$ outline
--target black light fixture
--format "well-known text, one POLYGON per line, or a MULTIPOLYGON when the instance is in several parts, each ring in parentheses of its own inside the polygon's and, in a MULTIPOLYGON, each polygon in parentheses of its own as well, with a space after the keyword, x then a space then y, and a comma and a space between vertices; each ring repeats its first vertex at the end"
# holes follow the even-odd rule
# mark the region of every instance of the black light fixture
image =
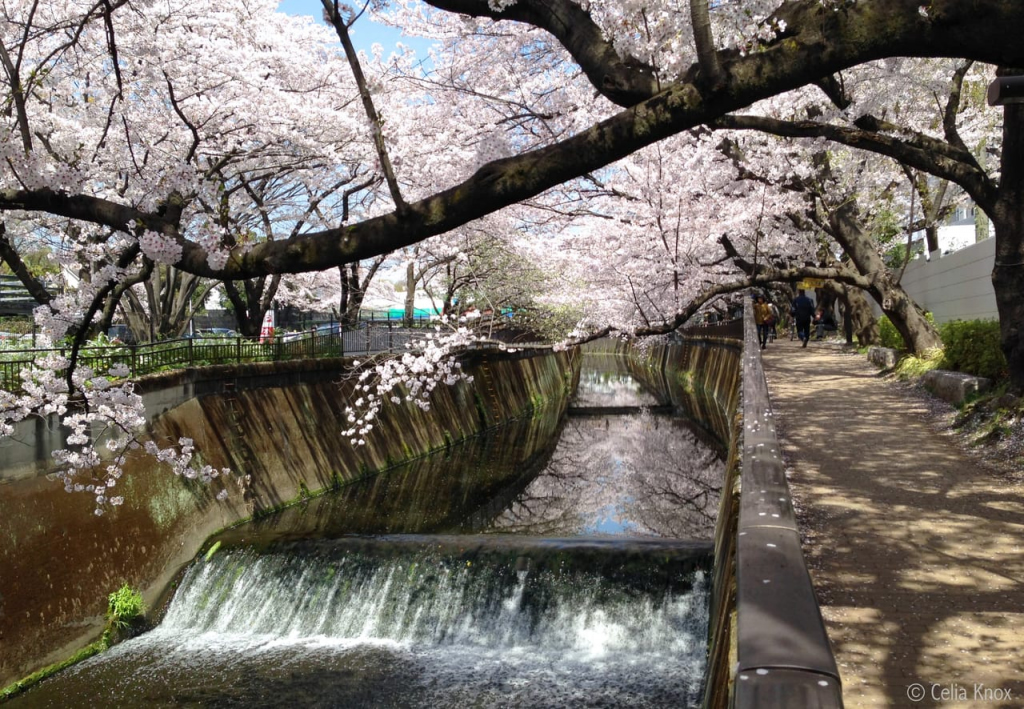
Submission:
POLYGON ((1024 76, 1003 76, 997 78, 989 85, 988 92, 988 102, 990 106, 1004 105, 1014 103, 1024 103, 1024 76))

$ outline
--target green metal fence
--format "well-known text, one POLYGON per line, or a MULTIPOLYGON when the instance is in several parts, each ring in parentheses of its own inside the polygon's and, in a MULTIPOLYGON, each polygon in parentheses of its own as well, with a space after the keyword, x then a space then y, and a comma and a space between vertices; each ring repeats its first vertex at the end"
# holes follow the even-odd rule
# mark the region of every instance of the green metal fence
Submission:
MULTIPOLYGON (((386 323, 368 324, 349 330, 334 328, 279 336, 267 342, 235 336, 213 336, 198 338, 188 338, 136 345, 114 345, 98 347, 84 347, 79 350, 78 364, 103 373, 116 364, 125 365, 131 378, 157 372, 203 366, 332 357, 368 355, 406 350, 406 344, 423 334, 386 323)), ((71 349, 53 349, 17 348, 17 342, 8 341, 0 351, 0 389, 12 392, 23 391, 22 373, 35 361, 55 352, 69 357, 71 349)))

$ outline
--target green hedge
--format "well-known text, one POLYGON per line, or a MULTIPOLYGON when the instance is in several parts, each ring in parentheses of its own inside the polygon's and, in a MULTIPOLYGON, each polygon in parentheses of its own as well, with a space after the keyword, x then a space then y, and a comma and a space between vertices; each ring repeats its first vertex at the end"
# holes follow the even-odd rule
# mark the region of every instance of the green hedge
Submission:
MULTIPOLYGON (((943 358, 939 364, 939 368, 995 379, 1005 377, 1007 373, 1007 363, 1000 347, 1000 330, 998 320, 976 320, 964 321, 958 320, 945 323, 937 327, 943 344, 943 358)), ((879 318, 880 341, 882 346, 900 350, 904 349, 904 344, 899 333, 889 319, 884 315, 879 318)), ((930 312, 925 315, 930 322, 934 322, 930 312)))
POLYGON ((1000 346, 1000 328, 997 320, 979 320, 961 321, 957 320, 942 324, 939 330, 944 346, 943 368, 993 379, 999 379, 1007 375, 1007 363, 1000 346))
POLYGON ((902 337, 887 316, 883 315, 879 318, 879 333, 881 346, 899 350, 904 349, 904 343, 902 337))
MULTIPOLYGON (((881 346, 893 349, 901 350, 905 350, 905 344, 902 337, 896 328, 892 323, 887 316, 883 315, 879 319, 879 333, 881 346)), ((934 319, 932 313, 928 312, 925 315, 927 321, 934 324, 934 319)))

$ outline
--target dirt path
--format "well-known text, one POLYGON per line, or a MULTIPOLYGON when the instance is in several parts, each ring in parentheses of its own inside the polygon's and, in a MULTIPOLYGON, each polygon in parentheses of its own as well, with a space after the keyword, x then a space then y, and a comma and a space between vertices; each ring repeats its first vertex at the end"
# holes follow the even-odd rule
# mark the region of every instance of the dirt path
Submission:
POLYGON ((978 465, 929 425, 925 407, 882 379, 864 359, 812 341, 807 349, 780 339, 763 352, 774 410, 777 415, 793 493, 799 507, 807 557, 842 675, 846 707, 1024 707, 1024 485, 1010 483, 978 465))

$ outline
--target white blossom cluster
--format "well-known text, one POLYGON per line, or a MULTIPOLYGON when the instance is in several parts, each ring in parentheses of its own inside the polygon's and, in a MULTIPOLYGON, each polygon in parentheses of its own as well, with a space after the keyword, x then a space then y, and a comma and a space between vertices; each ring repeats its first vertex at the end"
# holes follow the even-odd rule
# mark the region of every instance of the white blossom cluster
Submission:
MULTIPOLYGON (((114 363, 103 371, 78 363, 71 375, 70 388, 66 372, 71 363, 65 350, 51 350, 20 371, 21 385, 19 393, 0 391, 0 437, 15 434, 17 424, 31 416, 58 416, 60 425, 69 431, 65 448, 54 451, 55 475, 69 492, 85 492, 94 495, 95 514, 102 515, 109 507, 123 504, 123 497, 114 493, 130 452, 140 448, 139 438, 146 428, 145 408, 132 383, 122 379, 131 373, 124 363, 114 363)), ((61 296, 35 310, 39 346, 46 347, 61 340, 72 325, 81 326, 84 318, 81 302, 100 288, 125 275, 123 271, 109 266, 95 270, 92 281, 81 284, 77 297, 61 296)), ((176 474, 207 483, 230 472, 192 463, 193 449, 191 440, 182 438, 178 443, 179 449, 159 446, 151 441, 146 442, 145 450, 159 461, 171 463, 176 474)), ((227 490, 221 490, 217 499, 226 498, 227 490)))
POLYGON ((203 248, 206 252, 207 256, 207 263, 212 269, 219 270, 227 263, 230 253, 227 249, 223 247, 223 239, 226 234, 226 230, 220 233, 209 225, 205 225, 200 231, 196 240, 203 248))
POLYGON ((144 254, 156 263, 162 263, 172 265, 180 261, 184 248, 174 239, 152 231, 148 230, 139 238, 140 246, 144 254))
MULTIPOLYGON (((453 327, 446 318, 435 330, 419 340, 406 344, 410 351, 399 357, 388 358, 361 371, 354 389, 357 399, 346 410, 347 421, 352 425, 343 432, 353 446, 365 445, 365 437, 373 429, 373 424, 385 399, 397 405, 404 401, 412 403, 427 412, 430 407, 430 395, 440 383, 450 387, 460 381, 472 381, 472 376, 465 374, 456 358, 457 354, 475 341, 474 332, 463 326, 453 327)), ((360 363, 356 361, 353 366, 359 367, 360 363)))

